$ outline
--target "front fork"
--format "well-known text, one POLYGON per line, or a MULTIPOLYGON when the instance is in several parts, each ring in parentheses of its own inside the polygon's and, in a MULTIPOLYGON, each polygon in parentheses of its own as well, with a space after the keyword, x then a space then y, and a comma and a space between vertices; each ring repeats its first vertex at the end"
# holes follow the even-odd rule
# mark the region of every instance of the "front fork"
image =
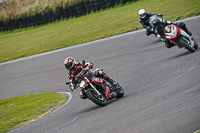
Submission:
POLYGON ((96 88, 88 79, 89 78, 84 77, 84 79, 88 80, 87 81, 94 90, 98 95, 102 95, 101 94, 96 88))

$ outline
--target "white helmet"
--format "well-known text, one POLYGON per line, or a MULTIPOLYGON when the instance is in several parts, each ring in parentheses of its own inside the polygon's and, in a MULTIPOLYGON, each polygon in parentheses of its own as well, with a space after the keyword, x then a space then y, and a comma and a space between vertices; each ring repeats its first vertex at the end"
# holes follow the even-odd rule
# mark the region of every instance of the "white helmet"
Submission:
POLYGON ((146 11, 144 9, 140 9, 139 12, 139 14, 141 18, 145 18, 146 15, 146 11))

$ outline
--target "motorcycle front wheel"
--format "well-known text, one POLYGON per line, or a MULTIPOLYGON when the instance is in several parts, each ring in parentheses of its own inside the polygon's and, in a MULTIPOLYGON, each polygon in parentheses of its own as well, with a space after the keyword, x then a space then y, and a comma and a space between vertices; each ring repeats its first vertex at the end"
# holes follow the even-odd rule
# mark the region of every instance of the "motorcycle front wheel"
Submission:
POLYGON ((181 37, 178 41, 181 45, 182 46, 187 49, 187 50, 191 52, 195 52, 195 48, 192 47, 190 43, 187 42, 189 42, 185 37, 181 37))
POLYGON ((103 95, 99 95, 94 91, 92 90, 90 90, 86 92, 87 97, 88 95, 89 100, 90 100, 96 104, 100 106, 106 106, 107 104, 107 100, 106 99, 103 95))

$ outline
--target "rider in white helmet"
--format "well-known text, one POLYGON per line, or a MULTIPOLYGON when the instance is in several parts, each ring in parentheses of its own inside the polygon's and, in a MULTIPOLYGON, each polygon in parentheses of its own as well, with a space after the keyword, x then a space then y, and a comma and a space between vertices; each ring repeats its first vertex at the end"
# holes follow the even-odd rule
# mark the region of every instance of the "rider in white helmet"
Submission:
POLYGON ((139 14, 141 18, 145 18, 146 14, 146 13, 145 9, 140 9, 139 12, 139 14))
MULTIPOLYGON (((154 15, 156 14, 146 13, 145 9, 140 9, 139 12, 140 17, 139 21, 142 25, 144 29, 145 27, 146 31, 146 35, 149 36, 150 34, 154 34, 154 31, 150 31, 151 27, 149 23, 149 18, 154 15)), ((160 15, 161 17, 164 15, 161 14, 157 14, 160 15)))

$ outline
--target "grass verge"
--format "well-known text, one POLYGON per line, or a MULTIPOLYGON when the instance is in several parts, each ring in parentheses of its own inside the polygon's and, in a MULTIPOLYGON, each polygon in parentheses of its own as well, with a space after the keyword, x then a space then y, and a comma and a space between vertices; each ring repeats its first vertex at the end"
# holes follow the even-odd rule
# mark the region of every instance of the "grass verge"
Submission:
POLYGON ((139 20, 138 10, 142 8, 146 9, 147 12, 155 13, 159 13, 163 14, 164 19, 172 21, 198 15, 200 14, 200 8, 199 10, 200 1, 198 0, 160 0, 138 0, 140 1, 128 3, 124 6, 119 5, 111 9, 89 14, 83 17, 70 19, 57 22, 43 26, 38 27, 34 28, 23 29, 5 33, 0 33, 0 62, 3 62, 19 58, 41 53, 74 45, 92 41, 124 33, 129 32, 136 30, 143 28, 142 27, 138 20, 139 20))
POLYGON ((57 108, 65 102, 66 102, 67 98, 66 94, 57 93, 53 92, 48 92, 50 93, 45 93, 35 94, 17 97, 6 99, 0 100, 0 131, 1 133, 5 133, 7 131, 22 125, 25 124, 35 121, 46 115, 52 111, 57 108))

